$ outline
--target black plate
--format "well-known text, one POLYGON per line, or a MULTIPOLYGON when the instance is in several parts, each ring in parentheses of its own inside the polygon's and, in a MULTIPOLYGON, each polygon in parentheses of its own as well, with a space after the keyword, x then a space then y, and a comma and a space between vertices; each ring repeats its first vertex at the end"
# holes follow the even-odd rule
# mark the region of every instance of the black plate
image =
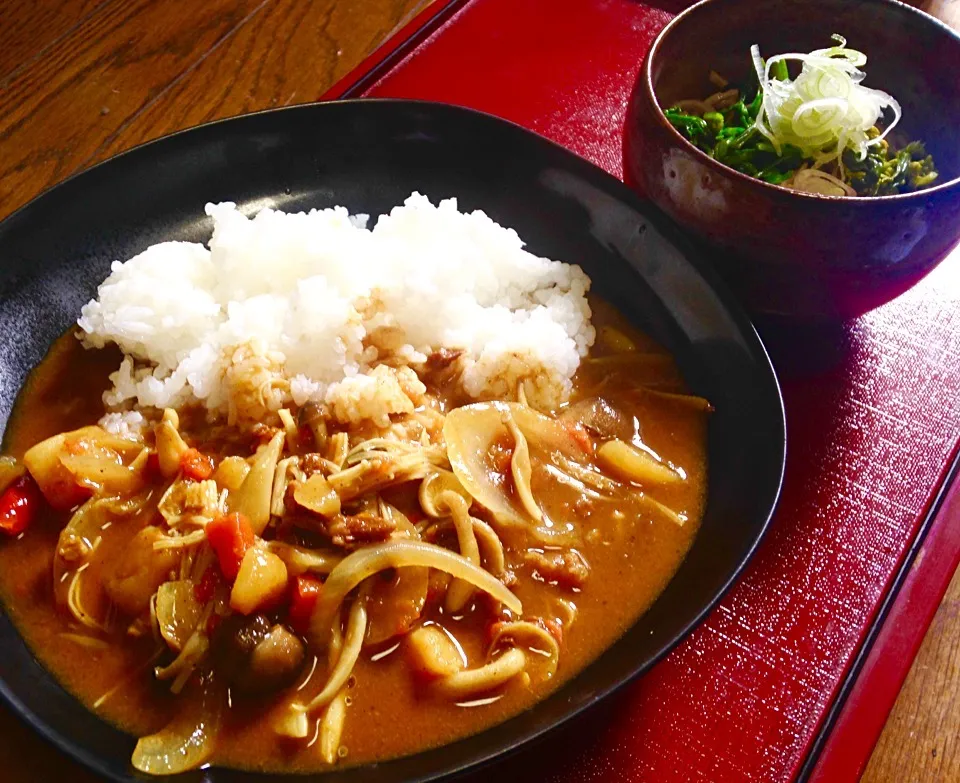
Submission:
MULTIPOLYGON (((581 264, 600 292, 674 353, 689 385, 716 405, 709 429, 709 498, 703 526, 685 562, 658 601, 626 635, 568 685, 530 710, 474 737, 412 757, 321 776, 325 783, 426 781, 478 765, 545 733, 649 668, 703 618, 743 568, 760 540, 778 498, 785 456, 785 423, 778 385, 764 348, 740 307, 676 230, 614 178, 555 144, 498 118, 447 105, 398 101, 356 101, 302 106, 232 119, 179 133, 123 154, 57 186, 0 224, 0 394, 0 425, 4 425, 27 372, 40 361, 51 342, 70 326, 115 259, 125 259, 162 240, 206 241, 212 225, 204 216, 204 203, 231 199, 248 211, 267 204, 292 211, 341 204, 353 211, 379 214, 417 190, 435 199, 456 195, 461 210, 483 209, 497 221, 517 229, 534 253, 581 264)), ((4 614, 0 619, 0 696, 36 730, 105 778, 118 781, 142 779, 128 766, 134 740, 94 717, 45 673, 4 614)), ((183 780, 231 781, 265 779, 248 773, 214 769, 181 776, 183 780)))

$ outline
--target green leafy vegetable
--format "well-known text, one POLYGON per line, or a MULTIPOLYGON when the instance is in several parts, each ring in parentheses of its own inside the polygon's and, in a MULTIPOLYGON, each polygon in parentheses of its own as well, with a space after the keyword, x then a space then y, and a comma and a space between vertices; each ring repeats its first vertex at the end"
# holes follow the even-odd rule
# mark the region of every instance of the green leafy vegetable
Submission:
POLYGON ((844 153, 843 162, 847 172, 847 180, 859 195, 874 196, 890 195, 917 190, 931 185, 938 177, 932 157, 927 154, 923 144, 915 141, 907 145, 899 152, 893 153, 886 141, 874 148, 862 161, 849 151, 844 153))
POLYGON ((700 114, 675 106, 664 111, 669 122, 693 144, 720 163, 772 184, 790 186, 798 173, 813 170, 797 178, 796 188, 835 195, 881 196, 914 191, 931 185, 939 177, 932 157, 917 140, 895 151, 885 138, 900 116, 899 106, 888 94, 860 86, 866 56, 847 47, 841 36, 833 36, 839 45, 802 55, 779 55, 764 64, 755 46, 751 53, 760 85, 715 94, 702 101, 685 102, 680 105, 703 105, 710 109, 700 114), (876 125, 885 106, 894 108, 894 122, 881 132, 876 125), (790 78, 787 60, 800 60, 804 68, 794 81, 790 78))

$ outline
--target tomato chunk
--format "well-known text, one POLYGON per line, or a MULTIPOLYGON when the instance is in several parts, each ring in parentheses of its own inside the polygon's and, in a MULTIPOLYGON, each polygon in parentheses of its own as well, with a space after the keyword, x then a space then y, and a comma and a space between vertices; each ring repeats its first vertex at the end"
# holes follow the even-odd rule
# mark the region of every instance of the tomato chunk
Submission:
POLYGON ((295 631, 302 634, 308 631, 311 617, 322 590, 322 584, 318 578, 308 574, 300 574, 293 580, 288 617, 289 622, 295 631))
POLYGON ((214 468, 213 459, 194 448, 189 448, 181 454, 180 463, 181 471, 185 477, 198 481, 206 480, 213 474, 214 468))
POLYGON ((256 538, 252 528, 246 517, 239 513, 232 513, 209 522, 206 528, 206 537, 218 558, 221 571, 226 578, 231 581, 235 580, 240 569, 240 565, 248 549, 254 546, 256 538))
POLYGON ((32 522, 42 501, 42 496, 38 486, 30 475, 24 474, 15 480, 0 496, 0 531, 9 536, 16 536, 25 531, 32 522))

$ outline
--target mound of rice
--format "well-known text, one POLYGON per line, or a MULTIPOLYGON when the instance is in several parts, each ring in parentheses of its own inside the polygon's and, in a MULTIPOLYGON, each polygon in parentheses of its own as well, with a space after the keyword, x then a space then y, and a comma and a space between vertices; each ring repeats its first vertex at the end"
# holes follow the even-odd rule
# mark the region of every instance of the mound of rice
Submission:
POLYGON ((476 398, 513 396, 521 381, 540 407, 553 407, 568 395, 572 376, 595 338, 585 295, 591 282, 579 267, 527 253, 516 231, 500 226, 482 212, 460 213, 454 198, 435 205, 417 192, 368 229, 366 216, 351 217, 343 207, 293 214, 266 208, 249 220, 231 202, 206 206, 215 226, 209 246, 174 241, 155 245, 124 263, 117 262, 78 322, 88 348, 116 343, 126 355, 105 398, 109 408, 178 407, 200 402, 212 412, 235 420, 254 419, 289 402, 324 401, 344 420, 379 419, 409 406, 396 397, 400 388, 408 401, 419 392, 415 373, 398 373, 398 368, 416 368, 439 348, 461 350, 459 380, 466 394, 476 398))

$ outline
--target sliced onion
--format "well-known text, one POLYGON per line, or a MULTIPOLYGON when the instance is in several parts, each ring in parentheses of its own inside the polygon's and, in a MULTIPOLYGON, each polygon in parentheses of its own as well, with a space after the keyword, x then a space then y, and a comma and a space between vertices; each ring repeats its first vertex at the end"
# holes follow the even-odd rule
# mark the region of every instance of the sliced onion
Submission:
POLYGON ((196 598, 194 592, 194 583, 190 580, 178 580, 164 583, 159 588, 156 595, 155 612, 160 633, 170 648, 178 652, 182 650, 187 641, 193 633, 200 618, 203 608, 196 598))
POLYGON ((267 550, 278 556, 286 564, 288 572, 294 576, 308 572, 326 574, 330 573, 343 558, 340 554, 327 550, 312 549, 276 540, 272 540, 264 543, 267 550))
POLYGON ((333 624, 340 606, 348 593, 373 574, 386 569, 416 566, 436 569, 468 582, 489 594, 517 614, 522 613, 522 605, 519 599, 491 574, 460 556, 446 549, 420 541, 393 540, 361 549, 348 556, 335 568, 326 581, 311 619, 310 640, 323 650, 329 642, 333 624))
POLYGON ((751 56, 763 94, 762 105, 755 122, 755 128, 770 141, 779 154, 784 143, 799 147, 804 157, 813 158, 819 166, 839 158, 846 149, 851 149, 861 160, 866 156, 868 148, 880 143, 900 120, 901 110, 899 103, 885 92, 863 86, 864 72, 858 69, 868 60, 863 53, 847 48, 844 38, 835 35, 838 46, 806 53, 786 53, 772 57, 764 63, 756 45, 751 47, 751 56), (786 61, 800 61, 803 68, 795 80, 771 79, 771 66, 786 61), (885 110, 891 110, 893 117, 879 137, 871 139, 867 133, 881 121, 885 110))
POLYGON ((215 683, 211 674, 207 674, 184 696, 180 711, 171 723, 155 734, 144 737, 138 741, 131 760, 134 767, 141 772, 154 775, 171 775, 197 768, 206 762, 213 753, 220 724, 223 701, 221 690, 215 683))
POLYGON ((491 446, 502 438, 513 440, 505 420, 510 417, 531 446, 550 451, 556 451, 576 459, 583 459, 583 451, 578 442, 562 422, 539 413, 529 407, 514 403, 493 402, 471 404, 451 411, 446 418, 443 431, 451 467, 462 485, 476 501, 493 513, 497 520, 506 524, 526 524, 526 512, 524 507, 504 491, 500 481, 501 475, 494 470, 489 457, 491 446))
POLYGON ((832 196, 855 196, 856 192, 853 188, 838 178, 826 172, 816 169, 805 169, 797 172, 784 186, 792 189, 804 192, 832 196))
POLYGON ((847 60, 854 66, 858 68, 866 63, 867 60, 866 55, 858 51, 850 49, 846 47, 846 39, 839 35, 835 34, 831 37, 836 41, 837 46, 813 51, 810 55, 832 58, 842 58, 847 60))
POLYGON ((804 139, 813 139, 825 134, 829 134, 831 130, 845 115, 848 110, 849 102, 843 98, 829 97, 806 101, 797 108, 791 119, 793 129, 797 136, 804 139))

